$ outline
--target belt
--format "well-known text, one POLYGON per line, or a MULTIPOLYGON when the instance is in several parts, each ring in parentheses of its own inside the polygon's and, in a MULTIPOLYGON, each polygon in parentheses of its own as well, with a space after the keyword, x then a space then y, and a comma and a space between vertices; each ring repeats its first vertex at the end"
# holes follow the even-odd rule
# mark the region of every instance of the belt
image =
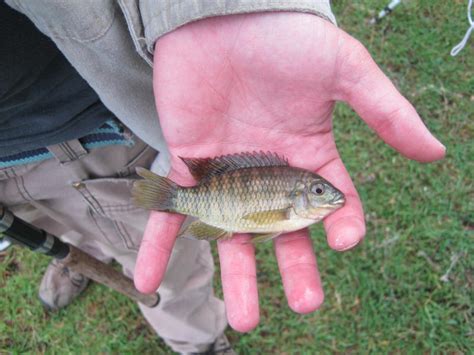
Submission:
MULTIPOLYGON (((134 143, 132 138, 124 134, 123 129, 117 121, 113 119, 107 121, 98 128, 86 135, 77 139, 84 149, 90 149, 103 147, 111 145, 120 145, 133 146, 134 143)), ((25 164, 33 163, 53 158, 55 157, 54 151, 52 151, 50 147, 43 147, 41 148, 35 149, 4 157, 0 157, 0 168, 5 168, 25 164)))

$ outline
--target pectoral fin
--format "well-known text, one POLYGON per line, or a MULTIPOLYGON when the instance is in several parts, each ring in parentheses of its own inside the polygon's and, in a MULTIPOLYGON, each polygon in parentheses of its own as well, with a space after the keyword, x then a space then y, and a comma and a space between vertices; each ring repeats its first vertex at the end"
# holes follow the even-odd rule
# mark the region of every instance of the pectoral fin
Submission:
POLYGON ((289 218, 289 213, 290 209, 281 209, 279 210, 273 210, 257 212, 248 214, 242 217, 244 219, 249 220, 259 224, 264 225, 270 224, 281 221, 288 220, 289 218))
POLYGON ((179 236, 190 236, 200 240, 215 240, 223 238, 228 238, 233 234, 224 230, 204 223, 198 220, 191 223, 179 236))
POLYGON ((258 234, 253 234, 252 237, 251 242, 255 244, 255 243, 259 243, 271 240, 271 239, 275 238, 281 234, 279 231, 278 233, 274 233, 258 234))

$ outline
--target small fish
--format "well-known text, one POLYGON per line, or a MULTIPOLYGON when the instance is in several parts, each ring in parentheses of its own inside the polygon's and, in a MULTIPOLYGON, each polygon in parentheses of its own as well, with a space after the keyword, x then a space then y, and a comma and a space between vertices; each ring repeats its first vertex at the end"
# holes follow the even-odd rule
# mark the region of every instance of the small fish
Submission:
POLYGON ((143 168, 138 168, 137 173, 145 179, 134 182, 133 195, 135 204, 146 209, 176 213, 197 217, 180 235, 190 235, 198 239, 213 240, 230 238, 233 233, 252 233, 252 242, 268 241, 282 233, 298 230, 317 222, 344 205, 345 201, 344 194, 316 173, 299 168, 290 167, 287 160, 273 153, 254 152, 220 156, 215 158, 181 158, 198 182, 197 186, 187 187, 179 186, 167 178, 159 176, 143 168))

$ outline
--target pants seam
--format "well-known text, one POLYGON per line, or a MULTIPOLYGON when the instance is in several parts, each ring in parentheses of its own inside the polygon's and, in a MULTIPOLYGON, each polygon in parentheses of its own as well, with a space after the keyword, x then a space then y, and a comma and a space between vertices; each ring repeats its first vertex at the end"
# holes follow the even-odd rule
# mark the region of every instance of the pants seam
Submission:
POLYGON ((125 247, 131 250, 137 251, 139 249, 133 244, 133 239, 127 231, 123 223, 115 221, 114 222, 114 226, 115 224, 118 233, 122 240, 125 245, 125 247))
POLYGON ((115 221, 107 215, 99 202, 85 186, 79 191, 88 204, 91 211, 90 215, 94 220, 94 222, 99 230, 109 243, 114 244, 107 236, 104 230, 100 229, 100 224, 94 215, 93 211, 94 212, 109 222, 113 224, 114 228, 120 239, 124 245, 127 249, 136 251, 137 249, 132 241, 132 239, 123 226, 120 222, 115 221))
POLYGON ((71 156, 70 157, 70 152, 64 147, 63 143, 59 143, 58 146, 67 158, 69 160, 58 159, 61 163, 65 163, 73 160, 71 156))
POLYGON ((22 176, 17 176, 14 170, 12 170, 12 172, 14 176, 13 180, 14 180, 16 186, 19 193, 24 200, 28 202, 34 200, 32 196, 29 194, 24 185, 24 180, 22 176))
POLYGON ((83 197, 92 209, 98 214, 102 216, 105 216, 105 212, 100 204, 97 200, 86 187, 84 187, 79 191, 83 197))
POLYGON ((109 239, 107 235, 104 231, 100 226, 100 225, 97 220, 91 208, 88 208, 88 211, 89 215, 92 219, 97 228, 107 241, 110 245, 114 245, 114 243, 109 239))
POLYGON ((82 157, 87 155, 87 151, 85 151, 85 149, 82 145, 79 140, 76 140, 78 147, 74 148, 76 147, 72 146, 69 142, 66 142, 64 143, 72 154, 73 155, 73 159, 76 160, 80 159, 82 157))
POLYGON ((77 155, 76 153, 69 144, 68 142, 64 142, 64 147, 70 154, 70 158, 72 161, 77 159, 77 155))

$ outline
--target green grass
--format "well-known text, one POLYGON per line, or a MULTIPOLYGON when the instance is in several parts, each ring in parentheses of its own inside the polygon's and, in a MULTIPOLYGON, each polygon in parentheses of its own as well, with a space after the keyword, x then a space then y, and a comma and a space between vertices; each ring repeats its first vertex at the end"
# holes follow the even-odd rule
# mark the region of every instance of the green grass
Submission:
MULTIPOLYGON (((335 114, 336 137, 343 158, 360 192, 367 218, 367 235, 363 244, 351 252, 337 253, 328 248, 320 225, 313 229, 313 238, 327 298, 320 311, 303 316, 291 312, 287 307, 271 244, 259 245, 257 250, 259 289, 261 300, 261 325, 249 334, 228 333, 239 353, 380 353, 471 353, 474 348, 472 312, 474 275, 473 251, 474 209, 473 161, 474 155, 474 84, 473 37, 459 57, 451 58, 450 49, 461 40, 467 27, 466 1, 406 1, 378 26, 369 26, 367 22, 388 0, 343 1, 334 2, 339 25, 364 43, 382 68, 416 107, 428 126, 448 148, 447 158, 441 162, 425 165, 406 160, 382 143, 346 105, 338 105, 335 114), (450 266, 452 256, 460 254, 460 258, 451 271, 448 283, 440 279, 450 266)), ((0 256, 0 349, 13 352, 162 353, 169 352, 150 330, 132 301, 94 284, 79 301, 57 314, 46 314, 36 298, 37 286, 48 259, 20 249, 11 249, 0 256)))

